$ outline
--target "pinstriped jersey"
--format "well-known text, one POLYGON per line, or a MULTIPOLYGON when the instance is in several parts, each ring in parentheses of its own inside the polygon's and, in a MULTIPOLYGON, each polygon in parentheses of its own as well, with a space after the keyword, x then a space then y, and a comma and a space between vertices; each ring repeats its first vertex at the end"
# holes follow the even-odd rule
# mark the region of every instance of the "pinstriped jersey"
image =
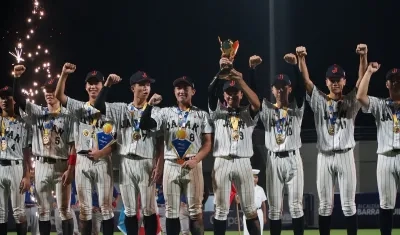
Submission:
POLYGON ((192 106, 187 116, 187 121, 185 127, 185 138, 181 139, 177 138, 177 133, 179 129, 179 122, 180 116, 178 107, 174 106, 160 109, 160 111, 155 114, 153 118, 157 124, 156 130, 161 130, 164 136, 164 146, 165 144, 164 153, 165 159, 177 159, 178 157, 177 149, 175 148, 173 143, 177 143, 177 141, 182 141, 182 143, 190 145, 185 154, 186 157, 191 157, 196 155, 200 149, 202 145, 202 134, 210 134, 214 132, 212 122, 208 113, 194 106, 192 106))
POLYGON ((36 156, 43 156, 58 159, 68 159, 69 152, 69 148, 68 144, 74 141, 73 136, 73 122, 72 117, 69 116, 65 108, 61 107, 59 115, 50 114, 48 108, 44 107, 28 102, 27 101, 25 111, 28 121, 32 126, 32 153, 36 156))
POLYGON ((300 108, 297 107, 296 101, 290 103, 287 110, 281 109, 276 108, 276 106, 265 99, 264 99, 262 103, 262 109, 260 112, 260 118, 263 123, 265 130, 265 144, 267 149, 273 152, 279 152, 286 151, 295 150, 299 149, 302 145, 300 134, 301 130, 302 120, 304 112, 304 101, 300 108), (279 144, 280 140, 283 142, 279 144))
POLYGON ((238 118, 239 118, 237 131, 239 132, 239 137, 235 140, 232 136, 235 131, 232 126, 231 119, 232 114, 229 113, 228 108, 222 105, 218 99, 217 109, 213 111, 209 108, 210 117, 214 123, 214 130, 215 136, 214 140, 213 155, 215 157, 222 157, 231 155, 245 158, 249 158, 253 156, 253 151, 252 134, 255 127, 259 118, 258 114, 253 118, 251 117, 250 112, 250 106, 240 108, 238 118))
POLYGON ((317 135, 317 149, 324 151, 343 150, 350 148, 354 148, 355 145, 354 134, 355 119, 361 105, 356 98, 357 89, 355 89, 348 94, 340 101, 328 100, 326 95, 323 93, 314 85, 314 87, 311 96, 307 94, 306 98, 310 105, 310 106, 314 113, 314 118, 317 135), (331 127, 334 128, 334 133, 330 134, 327 129, 331 127))
MULTIPOLYGON (((103 127, 105 123, 111 123, 108 121, 106 121, 105 115, 101 115, 99 111, 90 105, 86 102, 79 101, 68 97, 67 102, 67 108, 69 115, 75 118, 74 125, 74 136, 76 151, 78 152, 82 150, 89 150, 94 147, 98 147, 97 144, 96 138, 92 138, 92 133, 98 133, 103 131, 103 127)), ((115 133, 115 128, 113 124, 112 133, 115 133)), ((100 160, 107 160, 104 158, 100 158, 100 160)), ((105 104, 108 105, 108 103, 105 104)))
POLYGON ((1 132, 4 128, 4 135, 1 136, 0 153, 0 159, 15 160, 23 160, 23 149, 28 147, 28 129, 25 121, 20 117, 11 118, 7 117, 0 117, 1 132))
MULTIPOLYGON (((136 109, 132 107, 132 104, 120 103, 111 103, 106 106, 106 117, 115 123, 117 132, 119 133, 117 138, 118 144, 118 153, 122 155, 134 154, 144 158, 153 158, 155 155, 156 138, 160 132, 156 132, 152 130, 148 131, 139 129, 139 125, 142 111, 136 109), (133 136, 135 132, 139 133, 140 138, 136 141, 133 136)), ((151 116, 154 117, 154 114, 160 111, 160 107, 153 107, 151 116)))
POLYGON ((400 133, 395 133, 394 130, 393 112, 394 108, 389 99, 378 98, 373 96, 369 96, 369 106, 366 108, 362 106, 362 111, 365 113, 371 113, 375 118, 377 129, 377 135, 378 145, 377 154, 383 154, 390 151, 394 149, 400 149, 400 133))

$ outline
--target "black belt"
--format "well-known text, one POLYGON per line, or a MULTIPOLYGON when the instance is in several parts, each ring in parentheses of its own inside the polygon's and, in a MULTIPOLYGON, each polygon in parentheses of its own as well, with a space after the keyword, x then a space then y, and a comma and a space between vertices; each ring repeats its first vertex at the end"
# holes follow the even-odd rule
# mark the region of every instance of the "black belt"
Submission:
POLYGON ((396 154, 400 153, 400 149, 394 149, 390 152, 392 152, 396 154))
POLYGON ((0 165, 3 166, 11 166, 13 161, 14 161, 17 166, 21 161, 22 164, 22 161, 16 160, 12 160, 0 159, 0 165))
POLYGON ((345 153, 351 150, 351 148, 346 148, 348 149, 333 150, 331 151, 334 153, 345 153))
POLYGON ((274 153, 274 155, 281 158, 288 157, 289 157, 289 156, 291 152, 294 156, 296 152, 295 150, 292 150, 290 151, 274 152, 270 151, 270 154, 274 153))
POLYGON ((35 204, 25 204, 25 208, 30 208, 35 207, 35 204))
POLYGON ((43 163, 54 164, 60 161, 67 161, 67 159, 57 159, 49 157, 44 157, 38 156, 36 157, 37 161, 39 161, 43 163))

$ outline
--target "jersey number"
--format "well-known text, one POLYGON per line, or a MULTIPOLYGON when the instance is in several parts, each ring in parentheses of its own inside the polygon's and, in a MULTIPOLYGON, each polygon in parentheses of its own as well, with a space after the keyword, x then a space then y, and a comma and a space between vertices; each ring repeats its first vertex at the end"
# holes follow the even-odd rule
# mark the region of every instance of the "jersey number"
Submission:
POLYGON ((240 138, 239 136, 240 140, 242 140, 244 139, 244 135, 242 131, 240 131, 239 134, 240 138))
POLYGON ((189 139, 192 143, 195 139, 194 133, 192 133, 189 135, 189 139))
POLYGON ((145 141, 147 137, 147 132, 142 132, 142 137, 144 142, 145 141))
POLYGON ((58 145, 60 144, 60 137, 55 137, 55 144, 58 145))

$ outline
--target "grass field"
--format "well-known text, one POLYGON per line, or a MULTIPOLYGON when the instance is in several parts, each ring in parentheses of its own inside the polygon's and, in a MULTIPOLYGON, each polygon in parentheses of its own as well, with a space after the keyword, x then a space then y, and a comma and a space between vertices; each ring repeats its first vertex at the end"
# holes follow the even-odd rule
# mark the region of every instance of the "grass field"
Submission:
MULTIPOLYGON (((358 230, 358 235, 378 235, 380 234, 379 230, 375 230, 371 229, 373 230, 358 230)), ((347 234, 345 230, 332 230, 330 234, 333 235, 345 235, 347 234)), ((319 234, 318 230, 306 230, 305 233, 305 235, 319 235, 319 234)), ((283 231, 281 235, 293 235, 293 232, 289 230, 285 230, 287 231, 283 231)), ((393 234, 400 234, 400 229, 394 229, 392 233, 393 234)), ((226 235, 236 235, 239 233, 237 232, 227 232, 226 235)), ((206 232, 205 235, 211 235, 214 233, 212 232, 206 232)), ((118 232, 113 233, 116 235, 122 235, 122 233, 118 232)), ((265 230, 264 235, 269 235, 270 233, 266 231, 265 230)), ((11 235, 16 235, 16 233, 7 233, 11 235)), ((51 235, 56 235, 56 233, 51 233, 51 235)), ((27 233, 30 234, 32 233, 27 233)))

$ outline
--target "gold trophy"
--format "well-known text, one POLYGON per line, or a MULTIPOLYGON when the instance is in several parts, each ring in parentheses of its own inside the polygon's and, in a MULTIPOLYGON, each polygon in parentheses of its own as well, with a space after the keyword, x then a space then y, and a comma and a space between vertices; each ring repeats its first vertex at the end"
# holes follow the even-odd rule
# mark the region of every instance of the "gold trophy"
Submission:
MULTIPOLYGON (((222 53, 221 57, 223 58, 227 58, 231 61, 233 61, 235 56, 236 56, 239 46, 239 42, 237 39, 234 43, 233 41, 229 39, 222 42, 219 36, 218 38, 221 47, 220 48, 220 49, 222 53)), ((223 77, 229 74, 233 67, 231 64, 222 64, 221 67, 221 69, 219 73, 220 76, 223 77)))

